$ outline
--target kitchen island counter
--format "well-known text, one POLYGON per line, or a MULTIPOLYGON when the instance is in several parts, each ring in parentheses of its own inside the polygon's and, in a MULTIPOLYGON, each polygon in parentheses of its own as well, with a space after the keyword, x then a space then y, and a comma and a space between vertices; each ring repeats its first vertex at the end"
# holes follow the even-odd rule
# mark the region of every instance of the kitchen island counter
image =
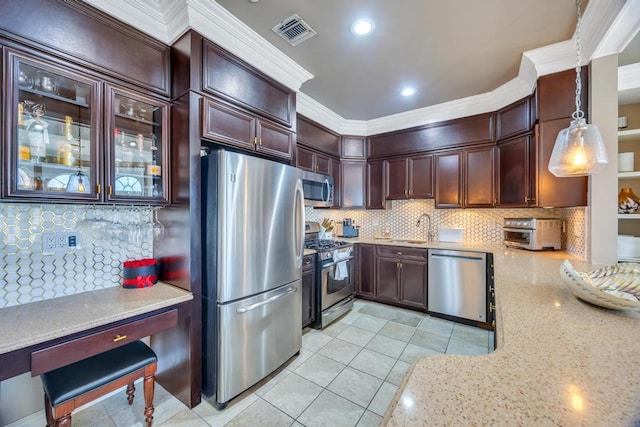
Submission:
POLYGON ((0 338, 0 355, 37 344, 150 312, 194 299, 192 294, 179 288, 159 282, 155 286, 139 289, 125 289, 119 286, 24 304, 0 309, 0 338))
MULTIPOLYGON (((598 267, 579 260, 564 252, 535 252, 493 247, 496 285, 496 327, 497 349, 487 356, 438 355, 420 359, 411 367, 384 418, 382 425, 391 426, 426 425, 637 425, 640 421, 640 371, 637 366, 640 349, 640 313, 631 311, 613 311, 593 306, 575 298, 560 279, 559 268, 563 259, 569 258, 577 270, 588 271, 598 267)), ((477 245, 437 244, 423 246, 472 249, 477 245)))

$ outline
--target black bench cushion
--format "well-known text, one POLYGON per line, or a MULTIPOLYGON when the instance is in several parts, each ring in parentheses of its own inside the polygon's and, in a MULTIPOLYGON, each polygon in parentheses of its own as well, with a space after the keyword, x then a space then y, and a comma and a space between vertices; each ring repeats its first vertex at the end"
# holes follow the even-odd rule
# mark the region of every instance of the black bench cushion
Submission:
POLYGON ((157 361, 155 353, 141 341, 131 343, 46 373, 41 375, 44 390, 53 406, 74 398, 111 382, 157 361))

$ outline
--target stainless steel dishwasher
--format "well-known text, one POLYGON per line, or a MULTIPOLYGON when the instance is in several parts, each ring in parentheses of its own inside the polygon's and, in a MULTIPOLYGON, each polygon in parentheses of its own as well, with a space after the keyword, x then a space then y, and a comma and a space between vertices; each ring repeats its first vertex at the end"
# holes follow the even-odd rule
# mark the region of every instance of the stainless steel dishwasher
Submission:
POLYGON ((475 321, 487 322, 487 258, 492 255, 478 252, 451 250, 429 250, 428 261, 428 311, 475 321))

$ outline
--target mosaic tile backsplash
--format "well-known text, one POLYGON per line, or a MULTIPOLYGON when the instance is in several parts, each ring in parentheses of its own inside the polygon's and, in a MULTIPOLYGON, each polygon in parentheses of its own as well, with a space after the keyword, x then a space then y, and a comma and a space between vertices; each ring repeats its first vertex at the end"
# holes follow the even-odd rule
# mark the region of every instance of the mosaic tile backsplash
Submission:
MULTIPOLYGON (((341 225, 343 218, 351 218, 360 229, 360 237, 373 238, 378 227, 387 228, 392 238, 425 239, 427 231, 427 221, 423 219, 420 226, 416 226, 418 218, 425 213, 431 217, 431 226, 435 241, 438 237, 437 232, 439 228, 464 228, 464 242, 475 243, 504 244, 502 229, 505 217, 556 217, 566 222, 566 230, 574 230, 574 224, 578 224, 578 229, 584 230, 586 208, 543 209, 539 208, 507 209, 435 209, 433 199, 425 200, 391 201, 390 208, 383 210, 333 210, 305 208, 306 220, 321 222, 323 218, 329 218, 341 225)), ((578 237, 571 233, 562 233, 562 248, 580 257, 585 258, 585 245, 583 236, 578 237)))
POLYGON ((14 204, 0 203, 0 308, 120 285, 122 264, 125 260, 151 257, 153 253, 153 209, 149 207, 129 207, 40 204, 14 204), (78 247, 69 252, 52 254, 43 253, 42 236, 44 232, 73 232, 78 234, 78 247))

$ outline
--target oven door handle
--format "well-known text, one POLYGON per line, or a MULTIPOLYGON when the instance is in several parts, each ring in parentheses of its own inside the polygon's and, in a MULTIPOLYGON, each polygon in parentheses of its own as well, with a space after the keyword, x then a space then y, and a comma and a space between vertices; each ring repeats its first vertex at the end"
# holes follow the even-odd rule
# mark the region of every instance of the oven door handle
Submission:
POLYGON ((321 268, 324 270, 325 269, 331 267, 340 263, 343 262, 344 262, 355 259, 354 258, 354 256, 350 256, 350 257, 345 258, 342 260, 334 262, 327 264, 323 264, 321 268))
POLYGON ((526 233, 530 233, 534 231, 534 229, 518 228, 513 228, 503 227, 503 231, 509 232, 526 233))

